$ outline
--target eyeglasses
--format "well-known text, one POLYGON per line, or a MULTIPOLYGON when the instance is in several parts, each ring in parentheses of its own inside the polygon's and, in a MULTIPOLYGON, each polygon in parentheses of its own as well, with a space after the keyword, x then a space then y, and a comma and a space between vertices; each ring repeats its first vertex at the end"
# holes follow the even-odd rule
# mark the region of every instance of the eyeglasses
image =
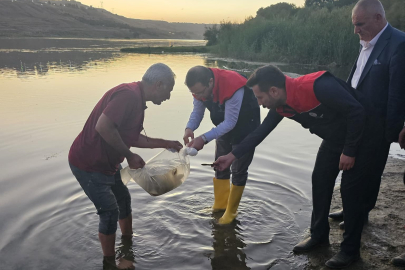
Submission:
POLYGON ((210 86, 206 86, 203 90, 196 93, 191 92, 196 96, 200 96, 204 95, 204 94, 209 87, 210 86))

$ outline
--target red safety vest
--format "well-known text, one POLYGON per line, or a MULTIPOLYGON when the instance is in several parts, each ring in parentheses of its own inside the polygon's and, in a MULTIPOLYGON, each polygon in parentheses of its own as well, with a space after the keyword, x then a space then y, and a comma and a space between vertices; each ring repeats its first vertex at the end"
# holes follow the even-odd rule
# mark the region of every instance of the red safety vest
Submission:
MULTIPOLYGON (((212 91, 213 101, 215 103, 225 104, 223 103, 232 97, 236 91, 245 86, 247 79, 238 73, 234 71, 220 69, 214 68, 210 68, 214 75, 214 87, 212 91)), ((205 101, 204 99, 194 96, 197 100, 205 101)))
MULTIPOLYGON (((308 74, 294 79, 290 77, 286 76, 286 82, 285 89, 286 87, 287 98, 286 102, 288 106, 298 113, 308 112, 319 106, 321 104, 316 97, 314 91, 314 82, 327 71, 320 71, 314 73, 308 74)), ((291 110, 287 110, 285 106, 281 106, 276 109, 276 112, 285 117, 291 117, 295 115, 291 110)))

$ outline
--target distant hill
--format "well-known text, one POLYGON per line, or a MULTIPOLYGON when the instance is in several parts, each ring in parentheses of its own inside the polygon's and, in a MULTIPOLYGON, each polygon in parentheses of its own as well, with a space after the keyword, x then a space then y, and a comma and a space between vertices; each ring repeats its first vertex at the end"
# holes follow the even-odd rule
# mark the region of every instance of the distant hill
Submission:
POLYGON ((84 5, 76 1, 72 1, 16 0, 0 0, 0 37, 70 37, 93 38, 161 38, 188 39, 203 39, 203 35, 206 26, 211 26, 204 24, 182 23, 171 23, 163 21, 132 19, 117 15, 103 9, 93 7, 84 5))

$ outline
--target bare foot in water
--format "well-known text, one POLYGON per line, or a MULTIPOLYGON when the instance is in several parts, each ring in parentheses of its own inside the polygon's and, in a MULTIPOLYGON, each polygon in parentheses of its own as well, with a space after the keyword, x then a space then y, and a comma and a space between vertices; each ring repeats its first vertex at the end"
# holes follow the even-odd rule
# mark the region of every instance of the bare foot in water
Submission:
POLYGON ((121 258, 116 261, 114 257, 113 256, 111 257, 104 257, 103 264, 103 270, 110 270, 123 269, 130 270, 135 269, 134 263, 131 261, 121 258))
POLYGON ((127 260, 123 258, 119 258, 121 259, 118 259, 118 262, 117 269, 135 269, 135 267, 132 261, 127 260))

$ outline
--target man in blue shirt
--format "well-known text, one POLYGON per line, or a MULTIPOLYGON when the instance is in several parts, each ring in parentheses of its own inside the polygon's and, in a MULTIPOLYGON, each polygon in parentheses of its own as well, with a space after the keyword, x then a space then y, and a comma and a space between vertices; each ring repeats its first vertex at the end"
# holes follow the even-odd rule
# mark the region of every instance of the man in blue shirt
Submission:
MULTIPOLYGON (((186 76, 186 84, 193 95, 194 99, 193 103, 194 107, 186 127, 183 139, 185 144, 190 147, 200 150, 209 142, 216 139, 216 146, 215 159, 221 156, 229 153, 253 130, 260 125, 260 113, 259 106, 256 99, 251 90, 245 86, 247 79, 237 72, 201 66, 197 66, 190 69, 186 76), (205 109, 209 109, 212 122, 216 127, 198 137, 194 138, 194 131, 199 127, 204 115, 205 109)), ((235 219, 240 201, 247 179, 248 174, 247 170, 253 158, 254 152, 254 148, 234 161, 230 170, 216 171, 213 181, 214 189, 214 199, 213 212, 227 210, 219 220, 219 224, 229 224, 235 219), (230 175, 232 171, 232 184, 230 187, 230 175)))

